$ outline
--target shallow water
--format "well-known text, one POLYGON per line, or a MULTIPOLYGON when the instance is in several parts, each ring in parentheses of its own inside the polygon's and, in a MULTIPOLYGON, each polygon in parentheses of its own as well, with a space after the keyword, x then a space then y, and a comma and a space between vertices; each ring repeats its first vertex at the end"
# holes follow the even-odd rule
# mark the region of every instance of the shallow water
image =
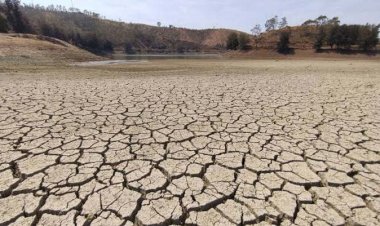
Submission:
POLYGON ((122 54, 118 53, 113 55, 113 59, 118 60, 142 60, 161 59, 216 59, 221 58, 223 57, 219 54, 122 54))
POLYGON ((104 61, 94 61, 84 62, 76 63, 73 65, 78 66, 100 66, 107 65, 124 64, 132 64, 145 63, 148 61, 144 60, 106 60, 104 61))

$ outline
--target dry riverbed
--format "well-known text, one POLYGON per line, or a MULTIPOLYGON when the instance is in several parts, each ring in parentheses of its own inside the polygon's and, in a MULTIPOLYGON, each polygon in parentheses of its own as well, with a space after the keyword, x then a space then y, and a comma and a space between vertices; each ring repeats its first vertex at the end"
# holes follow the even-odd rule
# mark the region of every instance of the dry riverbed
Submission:
POLYGON ((0 74, 0 225, 167 225, 171 224, 208 225, 244 225, 248 224, 307 225, 380 225, 380 63, 376 61, 314 61, 190 60, 153 60, 143 64, 139 63, 71 66, 66 64, 44 66, 32 64, 3 67, 0 74))

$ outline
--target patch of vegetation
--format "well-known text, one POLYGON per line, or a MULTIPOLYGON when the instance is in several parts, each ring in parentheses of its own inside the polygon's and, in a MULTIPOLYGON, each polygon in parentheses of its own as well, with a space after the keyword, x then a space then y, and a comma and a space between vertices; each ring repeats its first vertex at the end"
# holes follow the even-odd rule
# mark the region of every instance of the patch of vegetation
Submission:
POLYGON ((8 28, 10 27, 14 32, 19 33, 32 33, 33 31, 29 23, 29 22, 24 16, 21 11, 20 6, 20 1, 18 0, 5 0, 5 4, 1 6, 1 10, 5 13, 6 17, 6 21, 4 21, 4 18, 0 19, 0 23, 7 24, 2 26, 4 31, 8 31, 8 28), (9 23, 9 27, 8 26, 9 23))
POLYGON ((282 54, 289 54, 291 53, 291 49, 289 45, 290 43, 290 39, 291 31, 289 30, 285 31, 281 31, 278 43, 277 44, 277 51, 282 54))
POLYGON ((0 33, 7 33, 9 30, 8 24, 6 18, 2 15, 0 13, 0 33))
POLYGON ((317 28, 317 33, 315 37, 314 47, 317 51, 321 51, 324 46, 328 46, 332 49, 341 50, 350 50, 354 47, 359 50, 368 51, 373 50, 379 42, 378 37, 380 25, 373 25, 369 24, 363 25, 348 25, 346 24, 340 25, 340 21, 338 17, 330 19, 325 16, 321 16, 314 20, 307 20, 302 26, 313 26, 317 28))
POLYGON ((227 50, 247 50, 251 47, 248 45, 250 41, 250 37, 247 34, 243 33, 237 34, 235 31, 228 36, 226 46, 227 50))
POLYGON ((238 34, 234 32, 235 33, 232 33, 228 36, 226 46, 227 50, 237 50, 239 46, 239 43, 238 34))

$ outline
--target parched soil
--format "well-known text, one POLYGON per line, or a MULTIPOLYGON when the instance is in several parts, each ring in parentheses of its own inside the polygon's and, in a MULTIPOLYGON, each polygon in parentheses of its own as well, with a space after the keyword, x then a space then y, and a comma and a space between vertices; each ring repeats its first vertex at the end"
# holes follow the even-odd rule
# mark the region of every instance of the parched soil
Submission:
POLYGON ((380 225, 380 63, 372 61, 284 61, 166 60, 137 64, 84 67, 66 66, 0 73, 0 225, 146 225, 245 225, 249 224, 274 225, 380 225))

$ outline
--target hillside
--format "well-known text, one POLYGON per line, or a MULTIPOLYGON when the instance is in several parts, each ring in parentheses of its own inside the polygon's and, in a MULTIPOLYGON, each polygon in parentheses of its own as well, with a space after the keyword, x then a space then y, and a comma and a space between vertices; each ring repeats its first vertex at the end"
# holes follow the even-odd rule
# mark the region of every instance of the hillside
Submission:
MULTIPOLYGON (((133 24, 102 19, 93 15, 89 15, 82 12, 72 12, 53 10, 47 10, 43 8, 29 7, 26 6, 22 8, 23 13, 30 23, 33 29, 36 33, 54 37, 74 43, 80 42, 84 39, 97 39, 92 42, 111 42, 115 49, 123 51, 126 45, 129 47, 131 52, 201 52, 205 51, 210 52, 223 50, 227 39, 228 35, 236 31, 225 29, 218 29, 196 30, 181 28, 171 27, 161 27, 138 24, 133 24)), ((82 46, 94 45, 94 43, 86 43, 82 46)))
MULTIPOLYGON (((376 46, 378 42, 378 36, 380 25, 354 25, 340 24, 339 18, 335 17, 329 20, 325 15, 313 20, 309 20, 301 26, 280 26, 275 18, 270 19, 272 26, 266 26, 268 32, 254 32, 255 36, 239 31, 224 29, 212 29, 198 30, 182 28, 177 28, 171 25, 167 27, 161 25, 155 26, 114 21, 103 18, 96 13, 72 8, 68 10, 61 6, 50 6, 46 7, 37 5, 31 6, 25 5, 18 7, 0 7, 0 18, 3 22, 3 32, 30 33, 56 38, 99 55, 107 55, 116 52, 126 52, 130 54, 139 53, 187 53, 192 52, 223 53, 227 50, 244 50, 237 54, 255 51, 266 56, 274 51, 283 54, 289 54, 307 50, 307 55, 314 50, 318 53, 357 54, 357 53, 372 54, 377 54, 376 46), (8 18, 7 13, 12 12, 14 17, 8 18)), ((236 53, 228 51, 227 55, 236 55, 236 53)))
POLYGON ((36 62, 70 62, 83 61, 98 60, 102 58, 72 45, 66 42, 56 39, 48 37, 32 35, 4 34, 0 34, 0 62, 27 62, 31 63, 36 62))
MULTIPOLYGON (((296 26, 292 27, 288 27, 285 29, 290 31, 290 46, 295 49, 299 49, 304 50, 313 49, 313 47, 318 30, 316 26, 296 26)), ((265 32, 261 34, 259 39, 253 39, 253 44, 259 48, 264 49, 274 49, 279 41, 279 35, 282 30, 272 30, 274 31, 265 32)))

